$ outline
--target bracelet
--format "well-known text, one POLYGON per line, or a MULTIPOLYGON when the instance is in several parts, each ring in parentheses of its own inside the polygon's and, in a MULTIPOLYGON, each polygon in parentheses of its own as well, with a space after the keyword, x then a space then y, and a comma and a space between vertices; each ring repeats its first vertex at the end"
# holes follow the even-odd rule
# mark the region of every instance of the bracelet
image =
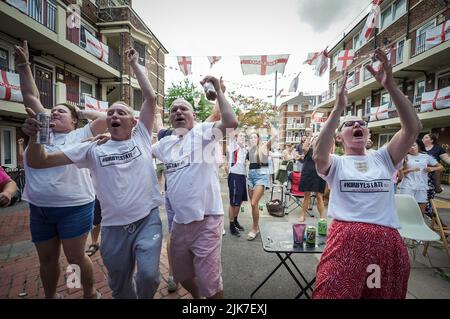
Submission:
POLYGON ((23 67, 21 66, 31 65, 31 63, 29 62, 25 62, 23 63, 19 63, 15 65, 18 67, 23 67))

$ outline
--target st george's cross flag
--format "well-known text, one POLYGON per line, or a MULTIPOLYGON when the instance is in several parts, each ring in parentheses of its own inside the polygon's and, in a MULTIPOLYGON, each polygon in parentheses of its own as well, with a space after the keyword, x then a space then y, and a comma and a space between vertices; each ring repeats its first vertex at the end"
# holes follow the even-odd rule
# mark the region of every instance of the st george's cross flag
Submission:
POLYGON ((445 42, 449 40, 450 40, 450 20, 446 20, 445 22, 433 28, 426 31, 426 36, 425 44, 427 49, 434 47, 434 46, 445 42))
POLYGON ((354 52, 355 51, 351 49, 349 50, 342 50, 338 55, 336 65, 336 71, 339 72, 346 70, 353 61, 355 56, 354 52))
POLYGON ((86 45, 85 50, 90 53, 92 54, 102 61, 106 63, 108 63, 109 59, 109 47, 100 41, 86 30, 85 31, 86 41, 86 45))
POLYGON ((289 55, 262 55, 260 56, 240 56, 241 68, 244 75, 254 74, 265 75, 277 72, 284 74, 285 68, 289 58, 289 55))
POLYGON ((108 102, 106 101, 101 101, 94 98, 90 96, 86 95, 85 96, 85 108, 101 112, 107 112, 108 108, 108 102))
POLYGON ((421 107, 420 111, 425 112, 448 108, 450 107, 450 86, 445 87, 434 91, 422 93, 421 107))
POLYGON ((314 65, 315 65, 319 56, 320 52, 310 52, 312 53, 308 53, 307 59, 303 62, 303 64, 314 65))
POLYGON ((328 67, 328 57, 329 59, 328 53, 326 48, 325 50, 320 53, 316 63, 315 66, 315 75, 317 76, 321 76, 324 74, 328 67))
POLYGON ((23 102, 23 99, 21 91, 19 74, 8 72, 4 70, 0 70, 0 99, 8 101, 23 102))
POLYGON ((191 71, 192 63, 192 58, 189 56, 178 56, 177 58, 180 69, 182 73, 186 76, 193 73, 191 71))
POLYGON ((208 59, 210 63, 210 68, 212 68, 214 64, 215 64, 221 60, 221 56, 208 56, 208 59))
POLYGON ((382 1, 378 0, 374 0, 372 3, 372 7, 369 14, 365 24, 361 33, 359 41, 360 41, 361 45, 365 44, 368 41, 372 35, 375 28, 381 29, 381 12, 380 5, 382 1))
POLYGON ((292 81, 289 88, 289 92, 296 92, 298 88, 299 80, 300 73, 297 74, 297 75, 292 81))

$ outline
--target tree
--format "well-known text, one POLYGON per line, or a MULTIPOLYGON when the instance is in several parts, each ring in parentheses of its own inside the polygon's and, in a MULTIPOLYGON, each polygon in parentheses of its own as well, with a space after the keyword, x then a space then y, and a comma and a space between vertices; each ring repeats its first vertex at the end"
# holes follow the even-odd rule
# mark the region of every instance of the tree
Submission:
POLYGON ((234 92, 230 92, 229 95, 235 104, 234 108, 237 115, 240 127, 258 127, 256 128, 264 127, 267 119, 271 119, 272 123, 277 113, 276 109, 273 105, 262 100, 254 97, 248 97, 238 94, 234 92))
POLYGON ((170 112, 170 107, 174 100, 178 98, 182 98, 186 100, 194 106, 194 110, 196 114, 197 120, 201 122, 210 116, 213 108, 214 104, 208 101, 205 96, 203 92, 197 89, 196 86, 187 79, 185 79, 184 82, 180 82, 177 84, 173 84, 167 91, 164 101, 164 108, 166 113, 170 112), (196 107, 194 101, 194 96, 200 97, 200 99, 196 107))

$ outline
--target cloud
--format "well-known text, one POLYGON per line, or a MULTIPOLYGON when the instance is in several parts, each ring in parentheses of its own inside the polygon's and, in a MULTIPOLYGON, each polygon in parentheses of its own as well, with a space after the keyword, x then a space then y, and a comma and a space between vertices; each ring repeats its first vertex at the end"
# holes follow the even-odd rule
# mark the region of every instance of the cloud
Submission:
POLYGON ((350 22, 368 5, 368 1, 354 0, 298 0, 298 8, 297 12, 302 22, 303 22, 311 26, 314 31, 319 33, 326 31, 336 23, 342 23, 343 20, 350 22))

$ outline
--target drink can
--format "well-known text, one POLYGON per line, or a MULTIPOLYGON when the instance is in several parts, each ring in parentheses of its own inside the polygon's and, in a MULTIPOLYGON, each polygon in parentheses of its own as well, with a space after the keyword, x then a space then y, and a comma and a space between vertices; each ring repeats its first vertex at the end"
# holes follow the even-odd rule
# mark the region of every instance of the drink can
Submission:
POLYGON ((263 210, 263 205, 261 204, 259 204, 259 210, 263 211, 261 210, 263 210))
POLYGON ((308 226, 306 230, 306 245, 309 246, 315 246, 316 242, 316 227, 314 226, 308 226))
POLYGON ((318 223, 318 234, 322 236, 326 236, 327 234, 327 220, 325 219, 320 219, 318 223))
POLYGON ((37 143, 40 144, 51 144, 51 136, 50 119, 50 115, 46 113, 42 112, 43 113, 37 113, 37 119, 41 124, 41 130, 38 132, 37 137, 37 143))
POLYGON ((215 89, 213 84, 210 82, 205 82, 203 86, 207 99, 210 100, 214 101, 217 97, 217 93, 215 89))
POLYGON ((240 208, 240 212, 245 212, 245 210, 244 206, 241 206, 240 208))

